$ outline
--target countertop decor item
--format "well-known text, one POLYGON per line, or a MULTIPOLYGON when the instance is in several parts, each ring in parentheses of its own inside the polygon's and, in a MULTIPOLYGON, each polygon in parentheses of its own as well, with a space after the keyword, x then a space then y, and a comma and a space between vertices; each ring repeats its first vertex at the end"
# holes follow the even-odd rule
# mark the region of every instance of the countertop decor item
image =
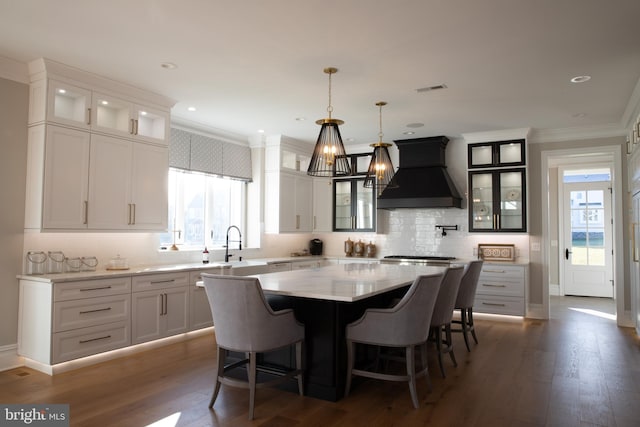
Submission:
POLYGON ((365 248, 365 244, 360 240, 354 244, 354 253, 356 257, 362 257, 364 256, 365 248))
POLYGON ((478 244, 478 258, 482 259, 486 261, 515 261, 515 244, 478 244))
POLYGON ((372 258, 376 256, 377 249, 375 244, 373 244, 370 240, 369 244, 367 244, 365 248, 366 256, 370 258, 372 258))
POLYGON ((110 259, 110 260, 106 268, 108 270, 128 270, 129 266, 128 262, 126 258, 121 258, 119 254, 114 258, 110 259))
POLYGON ((345 255, 349 257, 353 255, 354 247, 354 243, 348 238, 346 242, 345 240, 344 246, 345 255))

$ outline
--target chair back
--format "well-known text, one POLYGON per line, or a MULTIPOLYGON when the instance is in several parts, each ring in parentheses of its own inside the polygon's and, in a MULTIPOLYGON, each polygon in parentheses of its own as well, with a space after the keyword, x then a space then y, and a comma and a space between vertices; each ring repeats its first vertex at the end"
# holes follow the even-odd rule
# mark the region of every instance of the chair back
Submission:
MULTIPOLYGON (((250 351, 262 352, 276 347, 281 336, 288 339, 287 332, 275 324, 275 313, 268 305, 259 282, 258 278, 218 275, 214 275, 203 273, 202 276, 207 296, 212 312, 217 345, 226 349, 245 352, 250 351)), ((287 345, 286 339, 281 345, 287 345)))
POLYGON ((424 275, 417 277, 401 300, 393 307, 385 309, 368 309, 360 319, 347 326, 347 338, 372 344, 392 346, 403 346, 422 343, 427 340, 429 333, 429 324, 441 283, 444 275, 440 274, 424 275))
POLYGON ((437 326, 451 323, 454 308, 461 280, 464 270, 464 266, 453 266, 448 268, 442 281, 431 319, 431 326, 437 326))
POLYGON ((483 260, 474 260, 469 263, 462 277, 458 294, 456 299, 455 308, 469 308, 473 306, 480 273, 483 265, 483 260))

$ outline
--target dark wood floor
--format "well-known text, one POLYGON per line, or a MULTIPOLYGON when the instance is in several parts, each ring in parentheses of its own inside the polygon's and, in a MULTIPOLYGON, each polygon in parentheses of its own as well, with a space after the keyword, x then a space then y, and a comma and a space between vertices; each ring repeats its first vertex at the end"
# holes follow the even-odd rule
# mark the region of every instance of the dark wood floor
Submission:
POLYGON ((493 426, 640 426, 640 342, 633 329, 616 327, 615 321, 597 314, 613 312, 613 304, 606 300, 552 297, 552 317, 549 321, 531 320, 512 322, 476 319, 480 344, 467 353, 460 335, 454 338, 459 365, 456 369, 447 361, 447 378, 441 379, 432 351, 429 356, 433 391, 429 394, 423 379, 419 384, 420 409, 413 409, 407 385, 370 380, 355 385, 350 396, 337 403, 327 402, 275 389, 258 390, 254 422, 247 421, 248 392, 224 386, 212 412, 207 407, 213 382, 214 350, 213 336, 207 336, 51 377, 26 368, 20 368, 0 373, 0 403, 70 403, 72 426, 144 426, 163 421, 162 426, 235 426, 252 425, 268 427, 283 426, 493 426), (587 304, 592 311, 577 311, 572 308, 587 304))

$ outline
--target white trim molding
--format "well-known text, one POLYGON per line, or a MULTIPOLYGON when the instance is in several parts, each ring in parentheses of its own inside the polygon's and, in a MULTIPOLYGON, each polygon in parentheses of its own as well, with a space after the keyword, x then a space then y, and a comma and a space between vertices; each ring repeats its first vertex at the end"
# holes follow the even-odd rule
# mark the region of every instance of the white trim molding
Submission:
POLYGON ((0 346, 0 371, 8 370, 24 366, 24 359, 17 354, 17 344, 11 344, 13 345, 0 346))

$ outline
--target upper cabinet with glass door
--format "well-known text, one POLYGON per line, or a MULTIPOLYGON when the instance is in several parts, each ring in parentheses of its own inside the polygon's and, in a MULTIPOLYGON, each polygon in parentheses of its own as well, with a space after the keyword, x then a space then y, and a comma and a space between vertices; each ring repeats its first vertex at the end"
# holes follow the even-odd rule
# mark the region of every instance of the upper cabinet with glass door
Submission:
POLYGON ((468 145, 468 169, 478 168, 524 166, 526 163, 526 148, 524 139, 516 140, 476 143, 468 145))
POLYGON ((525 169, 521 168, 509 169, 474 171, 469 172, 470 199, 469 204, 469 232, 526 232, 526 198, 525 169))
POLYGON ((94 92, 92 99, 92 130, 115 134, 154 142, 165 142, 169 124, 169 114, 164 112, 130 102, 105 94, 94 92))
POLYGON ((91 91, 83 88, 54 80, 49 80, 48 94, 47 98, 47 121, 80 128, 89 129, 91 124, 91 91))

